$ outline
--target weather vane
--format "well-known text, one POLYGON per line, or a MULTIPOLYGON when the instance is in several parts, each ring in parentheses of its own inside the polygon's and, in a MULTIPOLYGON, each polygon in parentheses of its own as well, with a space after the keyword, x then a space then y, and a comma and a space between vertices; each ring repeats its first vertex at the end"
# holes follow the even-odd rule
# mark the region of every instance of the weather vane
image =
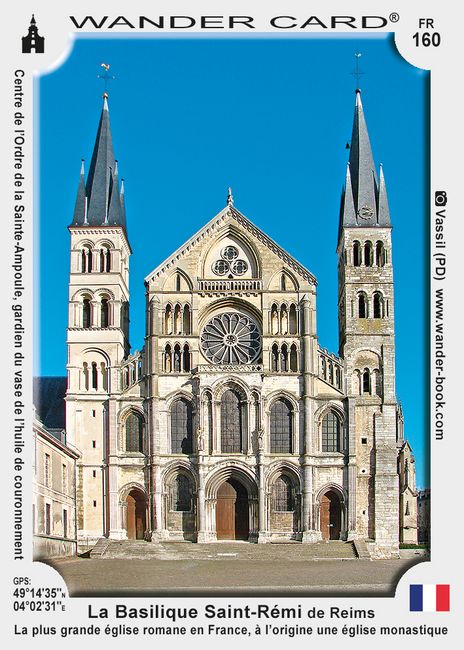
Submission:
POLYGON ((355 58, 355 63, 356 63, 354 72, 350 73, 356 78, 356 82, 357 90, 359 90, 359 86, 360 76, 364 74, 364 73, 359 70, 359 60, 362 55, 362 54, 358 52, 354 54, 355 58))
POLYGON ((100 80, 101 78, 104 82, 104 97, 108 96, 107 90, 109 80, 114 80, 115 76, 109 74, 110 65, 105 63, 100 63, 100 67, 104 69, 104 73, 102 74, 97 75, 100 80))

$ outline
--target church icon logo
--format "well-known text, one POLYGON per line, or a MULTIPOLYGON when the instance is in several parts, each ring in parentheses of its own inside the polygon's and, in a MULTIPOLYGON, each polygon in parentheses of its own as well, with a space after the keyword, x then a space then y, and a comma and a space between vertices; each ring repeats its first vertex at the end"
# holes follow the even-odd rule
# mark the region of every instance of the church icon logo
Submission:
POLYGON ((28 34, 22 38, 22 53, 30 53, 34 52, 38 54, 40 53, 44 53, 44 44, 45 38, 39 35, 37 25, 34 15, 33 13, 28 30, 28 34))

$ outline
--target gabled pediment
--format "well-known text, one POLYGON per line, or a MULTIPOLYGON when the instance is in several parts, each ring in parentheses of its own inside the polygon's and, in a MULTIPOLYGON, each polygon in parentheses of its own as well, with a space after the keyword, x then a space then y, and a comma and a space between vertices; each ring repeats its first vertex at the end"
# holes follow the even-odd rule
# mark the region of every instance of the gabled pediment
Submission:
POLYGON ((281 260, 282 264, 290 269, 308 283, 315 285, 317 281, 313 274, 288 253, 233 206, 228 205, 157 267, 144 279, 147 283, 171 271, 177 264, 197 247, 202 245, 206 241, 219 235, 229 225, 236 228, 238 233, 246 234, 251 243, 259 242, 281 260))

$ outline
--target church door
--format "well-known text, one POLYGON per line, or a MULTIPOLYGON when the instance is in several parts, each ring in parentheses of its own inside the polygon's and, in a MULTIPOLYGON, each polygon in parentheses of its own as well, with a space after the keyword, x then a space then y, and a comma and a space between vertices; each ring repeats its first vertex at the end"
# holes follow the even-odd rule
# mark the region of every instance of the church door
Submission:
POLYGON ((340 539, 341 525, 341 504, 338 496, 334 491, 330 491, 322 496, 320 508, 320 528, 323 540, 336 540, 340 539))
POLYGON ((217 494, 216 513, 216 531, 218 540, 244 540, 248 539, 249 529, 249 516, 248 497, 247 492, 243 485, 234 479, 227 480, 220 486, 217 494))
POLYGON ((128 539, 143 539, 146 526, 146 506, 144 494, 138 490, 133 489, 127 497, 127 535, 128 539))

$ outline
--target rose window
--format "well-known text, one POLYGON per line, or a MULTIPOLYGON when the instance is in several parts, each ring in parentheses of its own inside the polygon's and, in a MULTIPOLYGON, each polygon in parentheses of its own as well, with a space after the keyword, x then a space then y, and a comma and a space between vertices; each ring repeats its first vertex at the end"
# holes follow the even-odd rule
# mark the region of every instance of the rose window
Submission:
POLYGON ((244 274, 248 269, 248 265, 246 261, 242 259, 237 259, 239 255, 239 249, 232 245, 228 245, 221 250, 221 259, 216 260, 212 265, 212 270, 214 274, 221 276, 228 274, 239 276, 244 274))
POLYGON ((218 364, 241 364, 253 362, 258 357, 261 347, 260 333, 257 325, 250 317, 236 313, 225 313, 214 317, 208 322, 201 335, 201 348, 206 357, 212 362, 218 364))

